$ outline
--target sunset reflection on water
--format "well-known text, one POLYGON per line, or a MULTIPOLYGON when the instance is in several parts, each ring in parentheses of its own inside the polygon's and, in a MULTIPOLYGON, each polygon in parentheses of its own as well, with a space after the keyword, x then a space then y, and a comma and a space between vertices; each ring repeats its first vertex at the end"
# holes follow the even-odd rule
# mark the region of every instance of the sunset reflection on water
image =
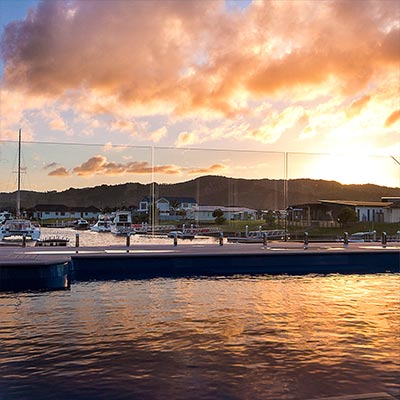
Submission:
POLYGON ((68 292, 0 294, 0 343, 0 390, 3 399, 90 398, 138 398, 211 399, 215 398, 244 399, 308 399, 319 396, 328 396, 385 391, 394 394, 399 394, 400 312, 400 274, 383 274, 379 275, 344 275, 294 277, 242 276, 227 278, 130 280, 124 281, 77 283, 68 292))

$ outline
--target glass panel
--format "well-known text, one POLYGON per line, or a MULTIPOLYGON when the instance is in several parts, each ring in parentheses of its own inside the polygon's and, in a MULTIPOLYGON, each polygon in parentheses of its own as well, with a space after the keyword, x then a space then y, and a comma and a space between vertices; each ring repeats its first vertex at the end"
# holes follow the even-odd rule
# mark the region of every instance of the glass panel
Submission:
POLYGON ((249 230, 258 230, 260 225, 265 229, 275 225, 270 217, 271 226, 267 226, 265 217, 269 210, 271 214, 285 209, 284 190, 284 169, 285 157, 283 153, 269 152, 189 149, 170 149, 154 148, 154 159, 155 198, 159 199, 163 197, 171 201, 168 209, 159 207, 158 223, 167 223, 176 224, 179 229, 193 227, 198 231, 224 232, 225 235, 244 235, 247 224, 249 230), (188 207, 184 206, 187 202, 188 207))

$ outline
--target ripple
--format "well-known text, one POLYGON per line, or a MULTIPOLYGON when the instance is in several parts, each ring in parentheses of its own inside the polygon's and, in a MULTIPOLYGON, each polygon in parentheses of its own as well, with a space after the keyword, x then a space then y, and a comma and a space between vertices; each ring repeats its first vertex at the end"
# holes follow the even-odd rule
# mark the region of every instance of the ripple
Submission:
POLYGON ((352 393, 386 391, 394 393, 400 389, 399 374, 400 303, 399 298, 400 274, 310 276, 300 277, 240 276, 221 279, 160 279, 78 283, 69 292, 0 294, 0 399, 108 399, 157 398, 192 399, 303 399, 352 393))

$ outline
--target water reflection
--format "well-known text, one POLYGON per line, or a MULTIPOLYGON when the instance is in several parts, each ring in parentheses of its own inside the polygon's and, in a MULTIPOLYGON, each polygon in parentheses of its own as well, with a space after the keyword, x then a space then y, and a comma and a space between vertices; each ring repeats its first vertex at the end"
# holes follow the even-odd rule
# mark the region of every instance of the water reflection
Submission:
POLYGON ((60 292, 12 295, 0 294, 0 392, 4 399, 126 398, 175 399, 305 399, 324 396, 385 391, 395 394, 399 392, 400 314, 399 293, 400 275, 384 274, 367 276, 237 277, 222 279, 156 279, 144 281, 100 282, 74 284, 70 292, 60 292))

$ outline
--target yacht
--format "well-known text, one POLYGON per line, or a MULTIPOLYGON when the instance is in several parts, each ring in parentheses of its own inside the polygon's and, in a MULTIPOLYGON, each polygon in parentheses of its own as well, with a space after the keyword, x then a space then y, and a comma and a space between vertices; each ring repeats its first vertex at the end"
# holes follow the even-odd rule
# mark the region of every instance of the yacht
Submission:
POLYGON ((20 206, 21 178, 21 129, 19 129, 18 144, 18 162, 17 177, 18 181, 17 196, 16 219, 5 219, 2 223, 0 227, 0 240, 4 240, 2 239, 15 236, 29 237, 33 240, 39 240, 41 232, 40 226, 34 224, 29 220, 21 218, 20 206))
POLYGON ((132 224, 132 219, 131 212, 129 211, 116 211, 115 214, 113 221, 111 224, 111 233, 118 235, 124 235, 135 233, 135 230, 132 224))
POLYGON ((12 220, 8 220, 0 226, 0 240, 4 240, 2 239, 15 236, 23 236, 31 238, 33 240, 39 240, 41 232, 39 226, 33 224, 31 221, 23 219, 14 219, 12 220))
POLYGON ((74 222, 74 224, 73 229, 78 230, 85 230, 89 229, 89 222, 86 220, 82 218, 81 218, 74 222))
POLYGON ((13 218, 10 212, 6 211, 2 211, 1 213, 0 211, 0 225, 7 221, 8 220, 14 219, 13 218))
POLYGON ((93 225, 90 229, 91 231, 96 232, 111 232, 111 221, 108 215, 107 215, 101 214, 103 215, 99 215, 98 220, 95 225, 93 225))

